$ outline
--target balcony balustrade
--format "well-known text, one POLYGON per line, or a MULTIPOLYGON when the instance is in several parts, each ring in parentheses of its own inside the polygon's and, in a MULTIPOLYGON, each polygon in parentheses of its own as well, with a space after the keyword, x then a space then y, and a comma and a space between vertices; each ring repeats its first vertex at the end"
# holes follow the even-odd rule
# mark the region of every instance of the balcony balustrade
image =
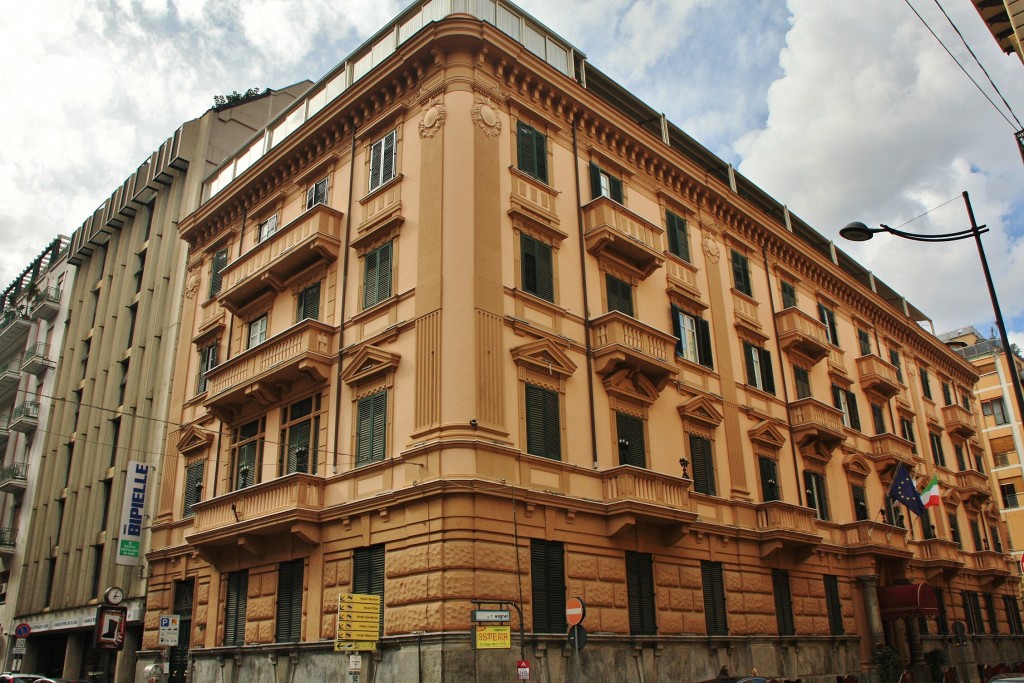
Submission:
POLYGON ((675 377, 678 372, 674 359, 676 339, 672 336, 642 323, 618 311, 612 311, 593 320, 591 324, 591 340, 596 371, 601 375, 610 375, 624 368, 630 368, 644 374, 660 392, 668 380, 675 377))
POLYGON ((16 406, 12 413, 8 427, 11 430, 26 433, 33 431, 38 428, 38 421, 40 409, 40 403, 33 401, 24 401, 16 406))
POLYGON ((8 419, 5 417, 0 417, 0 453, 2 453, 4 448, 5 448, 9 439, 10 433, 8 425, 8 419))
POLYGON ((1005 579, 1019 572, 1016 561, 1000 552, 987 550, 977 552, 965 553, 965 568, 973 570, 994 579, 1005 579))
POLYGON ((595 255, 610 254, 636 268, 640 276, 646 277, 664 264, 663 232, 661 228, 647 221, 620 204, 606 197, 599 197, 583 207, 584 238, 587 251, 595 255))
POLYGON ((988 475, 974 470, 965 470, 956 473, 956 486, 961 495, 963 501, 965 502, 976 497, 985 500, 991 497, 991 488, 988 475))
POLYGON ((866 391, 872 392, 887 400, 899 393, 900 387, 895 366, 872 354, 856 358, 858 374, 862 388, 866 391))
POLYGON ((942 413, 943 419, 948 430, 964 438, 969 438, 975 435, 976 430, 971 412, 958 403, 942 407, 942 413))
POLYGON ((633 533, 638 523, 663 528, 663 540, 670 544, 682 537, 690 524, 697 518, 697 514, 690 511, 689 491, 692 481, 631 466, 622 466, 601 472, 601 476, 604 498, 608 505, 607 529, 609 536, 619 536, 625 533, 633 533))
POLYGON ((245 403, 255 400, 265 405, 275 402, 283 391, 299 380, 324 381, 329 375, 329 369, 337 354, 338 335, 335 328, 320 321, 306 320, 206 372, 208 394, 205 404, 210 410, 229 417, 245 403))
POLYGON ((937 538, 910 541, 911 547, 917 549, 915 562, 928 570, 930 577, 938 573, 955 573, 964 566, 964 561, 961 556, 960 547, 956 542, 947 539, 937 538))
POLYGON ((28 463, 13 463, 0 469, 0 491, 8 493, 16 493, 23 492, 27 485, 28 463))
POLYGON ((872 520, 862 520, 856 522, 845 524, 838 528, 839 536, 836 540, 853 554, 868 554, 881 557, 909 559, 913 554, 909 546, 907 537, 908 533, 907 529, 872 520))
POLYGON ((757 505, 756 513, 757 519, 757 529, 761 537, 760 552, 762 558, 783 551, 791 551, 798 557, 809 552, 821 543, 822 537, 818 530, 814 509, 779 501, 770 501, 757 505))
POLYGON ((0 557, 7 558, 13 556, 16 545, 16 541, 17 529, 10 527, 0 528, 0 557))
POLYGON ((12 308, 5 311, 0 319, 0 358, 15 348, 20 349, 24 347, 33 324, 32 318, 21 310, 12 308))
POLYGON ((234 313, 268 289, 283 291, 292 276, 316 264, 335 260, 341 248, 342 213, 322 204, 312 208, 230 263, 222 271, 222 288, 218 301, 234 313))
POLYGON ((790 403, 789 408, 790 421, 796 443, 802 446, 807 446, 814 442, 820 443, 828 452, 846 440, 842 417, 842 411, 812 398, 805 398, 790 403))
POLYGON ((51 347, 49 344, 39 343, 32 346, 26 353, 21 365, 22 370, 36 376, 40 376, 47 370, 55 367, 55 362, 50 359, 51 347))
POLYGON ((33 317, 43 319, 49 321, 55 317, 59 310, 62 291, 55 287, 41 289, 32 299, 30 306, 30 312, 33 317))
POLYGON ((4 361, 0 366, 0 395, 3 395, 12 390, 17 388, 21 377, 21 360, 20 356, 14 356, 4 361))
POLYGON ((868 457, 875 463, 876 470, 881 473, 902 463, 909 468, 913 466, 915 459, 913 448, 913 444, 909 441, 891 433, 885 433, 869 437, 873 447, 868 457))
POLYGON ((818 320, 794 307, 790 307, 775 313, 778 336, 778 340, 783 350, 790 352, 796 352, 809 359, 815 364, 828 355, 830 346, 827 339, 826 327, 818 320))

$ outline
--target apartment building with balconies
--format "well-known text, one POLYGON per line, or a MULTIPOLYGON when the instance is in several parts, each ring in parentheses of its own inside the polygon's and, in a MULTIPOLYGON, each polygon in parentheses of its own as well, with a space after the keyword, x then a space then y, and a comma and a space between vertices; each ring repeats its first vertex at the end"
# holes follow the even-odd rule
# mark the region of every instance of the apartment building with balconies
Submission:
MULTIPOLYGON (((27 623, 31 629, 22 652, 10 660, 13 669, 78 679, 100 672, 121 683, 135 680, 134 661, 141 635, 144 611, 149 518, 155 507, 155 485, 168 432, 169 395, 180 378, 174 363, 179 314, 185 290, 186 245, 177 236, 177 222, 197 206, 204 175, 307 88, 306 82, 231 106, 218 107, 181 126, 72 234, 65 258, 70 275, 61 294, 63 340, 46 355, 41 346, 24 346, 22 373, 41 372, 47 360, 59 360, 47 373, 52 401, 47 411, 48 427, 35 438, 42 455, 38 472, 29 483, 36 493, 30 510, 23 510, 24 544, 18 543, 24 577, 5 636, 11 637, 14 624, 27 623), (122 649, 109 659, 97 645, 97 606, 106 602, 109 588, 122 589, 125 628, 122 649)), ((9 432, 31 433, 44 405, 30 393, 10 411, 9 432)))
POLYGON ((509 678, 521 658, 539 680, 564 680, 580 666, 591 681, 712 678, 720 668, 829 683, 838 675, 868 672, 877 643, 889 643, 917 668, 926 649, 947 648, 959 621, 970 635, 956 655, 962 663, 1024 658, 1015 566, 1007 554, 987 472, 972 467, 982 451, 975 368, 922 328, 923 314, 784 207, 590 64, 578 50, 508 2, 414 3, 207 177, 201 206, 178 226, 189 247, 171 416, 148 563, 150 575, 139 665, 162 661, 172 681, 336 679, 348 670, 343 652, 364 647, 342 624, 341 595, 380 595, 383 609, 362 674, 383 681, 509 678), (884 496, 900 464, 921 481, 938 475, 944 502, 919 520, 884 496), (510 649, 475 649, 475 609, 509 609, 510 649), (587 657, 580 665, 566 646, 566 599, 586 601, 587 657), (177 644, 160 646, 160 617, 180 616, 177 644))

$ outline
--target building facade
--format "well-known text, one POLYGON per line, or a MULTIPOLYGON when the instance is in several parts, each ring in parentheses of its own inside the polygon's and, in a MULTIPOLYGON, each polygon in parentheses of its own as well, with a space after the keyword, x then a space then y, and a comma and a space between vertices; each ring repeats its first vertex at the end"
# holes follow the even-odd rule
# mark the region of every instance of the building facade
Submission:
POLYGON ((518 659, 529 660, 537 680, 564 680, 580 667, 590 681, 703 680, 721 669, 819 682, 870 670, 875 647, 885 642, 918 669, 927 650, 946 649, 957 665, 1024 659, 1014 565, 1005 551, 988 473, 969 466, 981 452, 973 366, 919 326, 920 313, 773 199, 589 64, 584 55, 510 4, 487 2, 417 2, 381 31, 209 176, 200 208, 178 225, 189 252, 171 414, 154 523, 139 667, 160 662, 170 681, 335 680, 347 671, 351 632, 339 625, 339 595, 381 595, 380 640, 362 672, 377 681, 511 679, 518 659), (943 503, 920 520, 884 496, 900 464, 919 480, 939 476, 943 503), (507 607, 515 636, 509 650, 475 650, 473 611, 507 607), (566 645, 566 599, 584 599, 589 643, 578 659, 566 645), (181 619, 176 644, 161 644, 159 622, 171 614, 181 619), (953 648, 959 624, 969 636, 953 648))
POLYGON ((954 351, 975 365, 980 375, 975 391, 975 401, 982 413, 980 438, 987 449, 987 463, 993 475, 1000 515, 1007 525, 1009 545, 1008 549, 1019 562, 1024 554, 1024 516, 1018 496, 1024 489, 1024 465, 1020 454, 1024 453, 1024 426, 1014 395, 1011 373, 1024 380, 1024 361, 1018 356, 1008 358, 996 338, 982 336, 973 326, 939 335, 954 351))
POLYGON ((198 205, 202 177, 309 86, 305 83, 231 107, 220 107, 184 124, 150 156, 71 237, 66 259, 74 278, 63 291, 61 302, 67 312, 57 367, 50 374, 53 399, 48 429, 37 437, 42 456, 29 467, 38 468, 31 511, 23 525, 29 530, 18 546, 23 574, 33 579, 21 583, 11 624, 27 623, 32 629, 17 669, 77 679, 103 672, 118 681, 133 681, 145 602, 145 552, 154 496, 146 503, 147 486, 153 490, 162 464, 160 456, 166 439, 169 398, 176 376, 174 352, 183 291, 185 246, 177 236, 177 222, 198 205), (97 648, 97 606, 104 602, 110 588, 119 588, 127 624, 121 652, 105 653, 97 648))
MULTIPOLYGON (((43 437, 49 430, 49 417, 52 404, 55 369, 62 343, 67 313, 67 299, 64 294, 70 288, 74 274, 67 262, 68 237, 59 235, 36 257, 0 295, 0 308, 5 312, 0 327, 0 450, 3 456, 0 483, 3 510, 0 534, 0 625, 12 624, 19 587, 33 576, 24 572, 23 553, 29 534, 29 519, 42 460, 43 437)), ((21 652, 4 638, 0 642, 0 654, 7 670, 17 667, 21 652)))
POLYGON ((993 37, 1006 54, 1015 54, 1024 62, 1024 51, 1021 39, 1024 34, 1024 3, 1019 0, 973 0, 976 9, 988 28, 993 37))

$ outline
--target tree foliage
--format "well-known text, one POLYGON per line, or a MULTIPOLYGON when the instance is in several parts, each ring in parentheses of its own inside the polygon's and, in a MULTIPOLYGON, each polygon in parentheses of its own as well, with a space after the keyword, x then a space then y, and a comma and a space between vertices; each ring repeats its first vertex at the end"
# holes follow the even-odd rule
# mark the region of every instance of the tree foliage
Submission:
POLYGON ((214 106, 218 107, 238 104, 254 98, 268 91, 269 89, 262 90, 258 87, 253 87, 242 93, 235 91, 227 95, 214 95, 214 106))

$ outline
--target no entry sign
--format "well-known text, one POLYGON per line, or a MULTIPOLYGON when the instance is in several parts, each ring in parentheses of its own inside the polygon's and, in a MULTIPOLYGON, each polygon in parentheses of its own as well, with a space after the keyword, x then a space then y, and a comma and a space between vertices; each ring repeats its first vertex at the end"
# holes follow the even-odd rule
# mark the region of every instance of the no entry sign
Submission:
POLYGON ((567 601, 566 610, 566 619, 568 624, 572 626, 580 624, 586 616, 586 606, 583 600, 577 597, 573 597, 567 601))

